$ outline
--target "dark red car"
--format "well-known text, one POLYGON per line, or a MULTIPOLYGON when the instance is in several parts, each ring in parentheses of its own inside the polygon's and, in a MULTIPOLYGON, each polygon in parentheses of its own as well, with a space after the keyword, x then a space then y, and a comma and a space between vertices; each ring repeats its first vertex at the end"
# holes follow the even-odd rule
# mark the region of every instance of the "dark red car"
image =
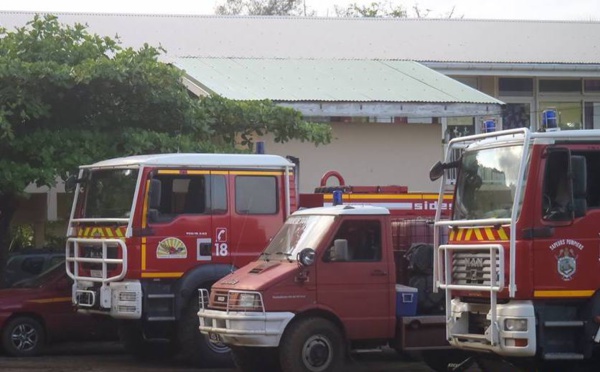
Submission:
POLYGON ((72 305, 71 298, 72 282, 65 272, 64 262, 54 266, 36 277, 18 282, 13 287, 0 290, 0 328, 2 348, 6 354, 13 356, 31 356, 39 354, 48 343, 62 341, 101 340, 109 340, 118 339, 116 322, 108 317, 77 313, 72 305))

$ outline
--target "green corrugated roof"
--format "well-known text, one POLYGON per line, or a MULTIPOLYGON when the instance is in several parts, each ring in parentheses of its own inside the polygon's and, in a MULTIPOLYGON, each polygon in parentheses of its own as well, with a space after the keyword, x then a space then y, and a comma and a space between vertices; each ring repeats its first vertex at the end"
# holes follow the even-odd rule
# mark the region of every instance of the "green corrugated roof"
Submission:
POLYGON ((174 65, 184 70, 188 77, 207 90, 233 100, 253 100, 268 99, 278 102, 308 101, 313 102, 376 102, 463 103, 502 104, 502 102, 418 63, 411 61, 278 59, 212 58, 187 57, 175 59, 174 65))

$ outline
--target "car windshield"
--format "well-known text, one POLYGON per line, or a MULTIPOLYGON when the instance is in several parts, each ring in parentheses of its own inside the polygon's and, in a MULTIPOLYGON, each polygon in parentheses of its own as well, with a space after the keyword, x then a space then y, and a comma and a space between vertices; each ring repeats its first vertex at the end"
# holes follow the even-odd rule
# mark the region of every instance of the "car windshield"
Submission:
POLYGON ((81 191, 79 203, 83 203, 83 218, 128 218, 130 213, 136 187, 138 173, 138 169, 103 169, 91 171, 88 177, 81 185, 81 191))
POLYGON ((483 149, 476 151, 468 151, 463 154, 456 186, 456 192, 454 208, 454 220, 468 219, 509 218, 511 216, 518 179, 519 168, 523 154, 523 145, 518 145, 483 149))
POLYGON ((318 242, 322 240, 323 235, 330 229, 335 217, 328 215, 301 215, 290 217, 272 240, 266 249, 261 255, 261 259, 267 260, 276 259, 287 259, 289 260, 296 259, 297 254, 304 248, 311 248, 316 249, 318 242))
POLYGON ((34 277, 25 279, 18 282, 14 283, 13 288, 37 288, 43 285, 61 273, 65 273, 65 262, 63 261, 56 264, 45 271, 34 277))

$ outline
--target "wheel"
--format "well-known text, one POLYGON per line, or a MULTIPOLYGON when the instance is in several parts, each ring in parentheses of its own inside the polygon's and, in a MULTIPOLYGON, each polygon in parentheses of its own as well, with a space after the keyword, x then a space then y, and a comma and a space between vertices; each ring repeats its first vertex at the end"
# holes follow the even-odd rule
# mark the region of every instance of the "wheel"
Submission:
POLYGON ((199 331, 199 320, 197 314, 199 310, 199 301, 197 293, 189 301, 183 312, 178 324, 178 337, 182 358, 195 366, 202 367, 230 367, 234 365, 231 359, 231 349, 223 343, 213 343, 199 331))
POLYGON ((167 359, 173 357, 176 352, 175 345, 171 342, 150 342, 145 339, 141 325, 135 321, 120 321, 118 327, 119 339, 125 350, 136 358, 145 360, 152 359, 167 359))
POLYGON ((6 353, 11 356, 24 357, 38 355, 42 350, 45 340, 45 331, 41 324, 35 319, 28 317, 17 317, 8 322, 2 334, 2 345, 6 353))
POLYGON ((287 372, 328 372, 340 370, 344 363, 344 357, 345 343, 343 335, 337 326, 328 320, 320 318, 307 318, 298 321, 290 325, 289 329, 284 334, 280 346, 280 361, 282 369, 287 372))
POLYGON ((273 348, 243 347, 238 347, 232 346, 231 349, 232 360, 239 371, 246 372, 253 372, 262 371, 277 372, 282 370, 278 360, 277 349, 273 348))

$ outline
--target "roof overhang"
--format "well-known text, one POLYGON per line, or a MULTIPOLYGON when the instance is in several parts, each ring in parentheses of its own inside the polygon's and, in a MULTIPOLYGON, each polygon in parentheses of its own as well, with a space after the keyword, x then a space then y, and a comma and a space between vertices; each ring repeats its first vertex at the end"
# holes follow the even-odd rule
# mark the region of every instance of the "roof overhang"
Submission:
POLYGON ((415 118, 496 115, 500 114, 502 102, 431 69, 412 61, 344 60, 260 59, 187 57, 176 59, 172 64, 185 71, 184 83, 191 92, 199 96, 217 94, 232 100, 270 100, 281 106, 297 109, 305 116, 343 116, 410 117, 415 118))
POLYGON ((500 76, 523 77, 547 77, 566 78, 570 77, 577 78, 600 78, 600 64, 536 63, 505 63, 483 62, 420 62, 424 65, 438 72, 452 76, 500 76))

